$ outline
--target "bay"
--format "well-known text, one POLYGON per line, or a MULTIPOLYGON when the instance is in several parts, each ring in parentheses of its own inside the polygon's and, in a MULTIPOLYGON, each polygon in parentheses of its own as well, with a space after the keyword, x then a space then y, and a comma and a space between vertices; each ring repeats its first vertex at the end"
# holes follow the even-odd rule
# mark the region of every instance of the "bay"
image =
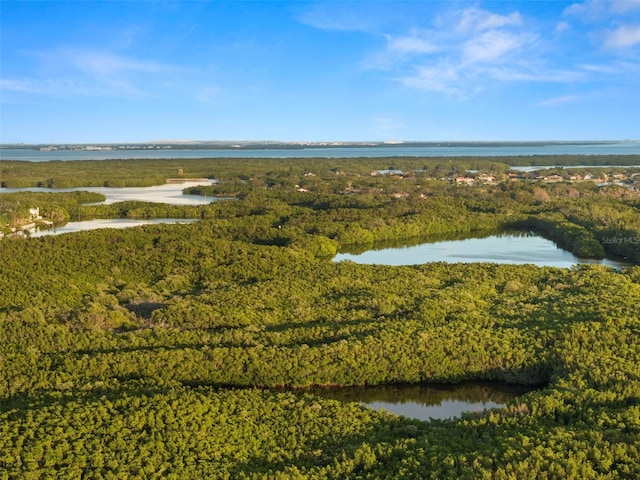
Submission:
POLYGON ((552 155, 640 155, 640 141, 620 141, 618 142, 563 142, 501 143, 433 143, 417 145, 330 146, 328 147, 308 146, 297 148, 248 148, 174 149, 68 150, 43 151, 31 149, 0 148, 0 160, 46 161, 57 160, 150 159, 249 158, 352 158, 367 157, 374 158, 399 156, 420 157, 474 157, 552 155))

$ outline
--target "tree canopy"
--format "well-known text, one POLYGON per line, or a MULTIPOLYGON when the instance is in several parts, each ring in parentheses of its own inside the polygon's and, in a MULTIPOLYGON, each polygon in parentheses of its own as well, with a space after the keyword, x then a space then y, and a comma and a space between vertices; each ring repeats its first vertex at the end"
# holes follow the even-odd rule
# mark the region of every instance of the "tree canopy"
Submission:
MULTIPOLYGON (((435 179, 425 170, 406 177, 370 176, 371 166, 408 168, 403 159, 361 161, 280 160, 229 163, 201 162, 209 170, 190 170, 184 161, 166 162, 166 168, 218 178, 220 183, 199 193, 234 195, 234 199, 197 207, 130 203, 88 206, 85 194, 0 194, 8 209, 36 201, 42 210, 55 207, 72 218, 199 218, 186 225, 150 225, 121 230, 102 230, 36 238, 2 238, 0 250, 0 478, 306 478, 636 478, 640 474, 640 265, 619 270, 587 265, 567 269, 518 265, 433 263, 400 267, 331 262, 335 253, 348 246, 366 248, 376 241, 412 242, 434 234, 446 235, 509 228, 533 229, 584 256, 618 255, 640 264, 640 201, 631 189, 582 183, 509 182, 462 187, 435 179), (283 391, 280 387, 409 383, 456 383, 470 378, 543 386, 501 409, 444 421, 422 422, 315 395, 312 391, 283 391)), ((447 172, 474 164, 468 160, 429 166, 447 172)), ((150 163, 132 161, 147 181, 150 163)))

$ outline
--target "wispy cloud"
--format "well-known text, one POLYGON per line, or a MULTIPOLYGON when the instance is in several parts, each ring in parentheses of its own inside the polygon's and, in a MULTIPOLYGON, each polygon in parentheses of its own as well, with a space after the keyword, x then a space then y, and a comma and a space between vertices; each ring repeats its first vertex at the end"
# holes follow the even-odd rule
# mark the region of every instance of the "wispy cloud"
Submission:
POLYGON ((177 67, 157 62, 142 60, 111 51, 103 50, 68 48, 53 49, 28 52, 28 56, 38 61, 38 66, 28 78, 3 78, 2 89, 8 91, 38 94, 61 95, 149 97, 149 82, 159 84, 169 76, 178 74, 181 70, 177 67))
POLYGON ((580 97, 576 95, 566 95, 562 96, 559 96, 547 99, 537 103, 537 106, 542 107, 551 107, 568 103, 576 102, 580 100, 580 97))
POLYGON ((636 25, 628 25, 622 26, 613 31, 609 32, 606 36, 604 45, 607 47, 614 48, 624 48, 633 46, 640 43, 640 24, 636 25))
POLYGON ((387 70, 411 61, 416 58, 435 53, 442 49, 442 45, 437 43, 432 32, 414 29, 406 34, 385 34, 381 36, 386 40, 385 48, 370 54, 363 63, 366 68, 387 70))
POLYGON ((529 80, 532 74, 517 74, 518 70, 527 71, 533 69, 528 66, 529 61, 524 54, 538 42, 538 36, 524 26, 524 18, 518 11, 502 16, 474 6, 453 13, 447 22, 434 23, 428 29, 412 31, 410 35, 387 35, 387 48, 380 57, 388 60, 390 64, 403 71, 396 77, 403 85, 421 90, 456 95, 466 95, 483 89, 487 83, 529 80), (509 75, 503 66, 509 64, 509 75))
POLYGON ((415 72, 399 77, 398 80, 404 85, 422 90, 456 95, 464 93, 459 86, 462 72, 456 65, 439 64, 433 66, 419 66, 415 68, 415 72))
POLYGON ((637 15, 640 11, 640 0, 590 0, 585 2, 572 4, 564 10, 563 15, 568 20, 576 19, 589 25, 588 33, 591 39, 607 49, 623 49, 640 44, 640 20, 637 15), (611 29, 612 24, 617 28, 611 29))
POLYGON ((519 66, 515 65, 507 65, 493 66, 486 69, 489 76, 494 79, 505 82, 552 83, 570 83, 581 82, 587 80, 587 76, 584 72, 574 69, 561 69, 539 68, 531 64, 524 64, 519 66))
POLYGON ((129 72, 140 73, 159 73, 171 70, 171 67, 155 62, 139 60, 108 51, 71 49, 64 49, 47 53, 60 62, 69 64, 86 73, 101 77, 118 75, 129 72))
POLYGON ((363 62, 365 68, 391 72, 390 77, 407 87, 424 91, 460 96, 472 95, 476 92, 502 85, 527 82, 566 83, 595 81, 599 75, 626 74, 619 66, 607 64, 606 52, 599 52, 598 61, 602 70, 591 69, 577 63, 576 53, 558 42, 557 35, 570 31, 571 39, 585 42, 585 47, 597 37, 610 50, 640 45, 640 23, 631 25, 624 12, 640 11, 640 0, 630 1, 589 0, 572 4, 559 15, 556 22, 541 22, 516 11, 498 13, 478 5, 460 7, 458 3, 434 15, 424 17, 423 23, 418 17, 410 27, 392 28, 382 22, 375 23, 371 12, 356 20, 351 9, 341 9, 338 16, 329 15, 331 4, 325 4, 306 20, 308 24, 325 29, 351 29, 384 39, 383 47, 369 53, 363 62), (602 18, 615 19, 607 24, 610 29, 612 24, 617 28, 607 32, 601 27, 599 37, 590 34, 595 31, 593 27, 575 26, 574 22, 592 22, 602 18))
POLYGON ((636 11, 640 11, 640 0, 585 0, 587 1, 573 3, 564 10, 564 15, 576 17, 584 21, 593 22, 599 22, 612 17, 624 15, 636 11))
POLYGON ((563 15, 571 17, 575 17, 585 21, 590 21, 596 19, 601 18, 604 13, 607 12, 607 7, 604 1, 598 1, 588 0, 586 1, 573 3, 564 10, 563 15))
POLYGON ((361 8, 357 3, 353 4, 349 2, 319 2, 300 9, 297 16, 298 21, 304 24, 321 30, 338 31, 353 31, 367 32, 371 33, 376 32, 379 26, 382 22, 381 17, 376 12, 376 3, 368 4, 366 9, 361 8))
POLYGON ((624 14, 635 11, 640 11, 640 0, 618 0, 614 1, 610 1, 611 8, 614 13, 624 14))
POLYGON ((39 93, 43 90, 36 83, 30 80, 18 79, 0 78, 0 90, 5 91, 21 92, 34 93, 39 93))
MULTIPOLYGON (((0 90, 7 92, 22 93, 40 95, 77 95, 88 96, 97 94, 95 90, 82 82, 72 79, 32 77, 34 78, 0 78, 0 90)), ((7 99, 3 98, 3 101, 7 99)))
POLYGON ((427 37, 428 33, 413 32, 411 35, 405 36, 395 36, 387 35, 388 44, 388 48, 392 53, 407 54, 421 54, 432 53, 440 49, 439 47, 430 41, 427 37))
POLYGON ((463 44, 463 56, 466 62, 485 62, 496 61, 507 55, 517 53, 525 44, 529 44, 537 39, 534 35, 507 32, 498 30, 490 30, 483 33, 470 39, 463 44))
POLYGON ((560 34, 568 30, 571 28, 569 23, 565 21, 561 21, 556 24, 555 32, 556 34, 560 34))
POLYGON ((465 9, 462 13, 461 17, 457 25, 458 30, 465 33, 472 32, 481 32, 486 30, 490 30, 507 26, 518 26, 522 25, 523 21, 521 14, 516 11, 508 15, 500 15, 475 7, 465 9))

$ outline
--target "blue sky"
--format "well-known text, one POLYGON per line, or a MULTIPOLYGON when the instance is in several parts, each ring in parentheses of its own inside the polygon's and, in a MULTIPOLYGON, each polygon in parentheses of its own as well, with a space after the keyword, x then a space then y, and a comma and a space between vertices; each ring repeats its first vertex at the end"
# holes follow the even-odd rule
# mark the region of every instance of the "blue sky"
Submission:
POLYGON ((1 1, 0 143, 51 143, 134 142, 165 140, 278 140, 282 141, 445 140, 569 140, 640 139, 640 1, 540 1, 280 2, 20 1, 1 1))

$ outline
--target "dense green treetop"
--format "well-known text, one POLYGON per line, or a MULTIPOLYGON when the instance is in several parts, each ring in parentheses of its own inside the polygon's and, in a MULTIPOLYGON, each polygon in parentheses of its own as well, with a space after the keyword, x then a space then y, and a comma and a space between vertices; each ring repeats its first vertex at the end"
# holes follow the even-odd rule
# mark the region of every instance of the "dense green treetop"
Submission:
MULTIPOLYGON (((335 252, 347 248, 366 248, 374 242, 415 242, 429 236, 487 232, 502 228, 534 229, 575 251, 594 256, 618 254, 640 264, 639 245, 603 239, 640 237, 640 204, 633 190, 614 186, 600 188, 591 183, 508 182, 464 188, 436 180, 422 171, 408 177, 370 176, 372 167, 411 167, 404 158, 386 162, 370 159, 321 170, 324 160, 265 160, 256 163, 221 161, 225 171, 203 161, 209 172, 181 164, 186 176, 213 176, 233 199, 193 208, 132 202, 91 206, 85 193, 0 195, 8 209, 36 200, 43 211, 54 206, 72 218, 150 218, 168 215, 201 219, 188 225, 151 225, 121 230, 101 230, 29 239, 2 238, 0 250, 0 478, 576 478, 638 478, 640 468, 640 266, 617 271, 601 266, 579 266, 569 269, 520 265, 434 263, 399 267, 332 262, 335 252), (502 409, 445 421, 421 422, 322 397, 305 390, 290 392, 266 387, 451 382, 480 379, 543 386, 502 409)), ((442 163, 441 171, 470 166, 442 163)), ((22 168, 4 160, 1 168, 22 168)), ((147 169, 139 179, 150 180, 147 169)))

